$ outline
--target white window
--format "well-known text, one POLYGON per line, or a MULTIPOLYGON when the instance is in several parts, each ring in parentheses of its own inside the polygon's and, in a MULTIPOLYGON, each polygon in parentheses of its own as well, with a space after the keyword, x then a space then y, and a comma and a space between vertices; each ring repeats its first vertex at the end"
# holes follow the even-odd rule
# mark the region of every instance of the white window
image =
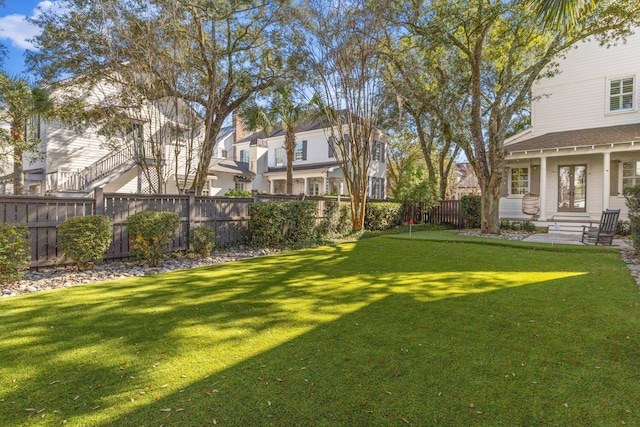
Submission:
POLYGON ((184 148, 186 139, 184 130, 176 128, 172 128, 171 131, 170 139, 170 143, 184 148))
POLYGON ((634 77, 627 77, 622 79, 612 80, 609 83, 609 112, 630 110, 634 109, 635 100, 634 77))
POLYGON ((227 159, 226 158, 228 157, 228 153, 227 150, 223 149, 221 151, 221 158, 227 159))
POLYGON ((310 182, 309 185, 308 195, 311 195, 316 196, 320 195, 320 183, 318 182, 310 182))
POLYGON ((249 163, 249 151, 247 150, 240 150, 239 153, 239 160, 240 162, 249 163))
POLYGON ((374 199, 383 199, 384 197, 384 178, 377 178, 373 177, 375 178, 371 178, 371 184, 370 197, 374 199))
POLYGON ((638 185, 640 185, 640 161, 636 161, 632 162, 624 162, 622 168, 622 189, 638 185))
POLYGON ((245 191, 245 183, 241 182, 236 182, 235 184, 235 188, 233 188, 237 191, 245 191))
POLYGON ((284 164, 285 150, 282 148, 276 148, 275 153, 275 163, 276 167, 280 166, 284 166, 285 162, 284 164))
POLYGON ((210 190, 211 186, 210 185, 210 181, 205 181, 205 183, 201 193, 202 196, 209 196, 210 194, 210 190))
POLYGON ((529 189, 529 172, 528 168, 511 168, 510 179, 510 194, 524 194, 528 193, 529 189))
POLYGON ((296 143, 295 147, 294 156, 294 160, 297 161, 304 160, 304 146, 306 141, 304 141, 296 143))

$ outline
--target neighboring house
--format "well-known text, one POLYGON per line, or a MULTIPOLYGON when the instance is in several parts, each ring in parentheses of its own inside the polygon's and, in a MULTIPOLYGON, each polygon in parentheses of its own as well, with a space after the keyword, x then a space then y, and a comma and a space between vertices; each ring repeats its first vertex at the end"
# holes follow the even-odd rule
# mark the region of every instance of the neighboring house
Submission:
POLYGON ((627 43, 605 48, 594 40, 580 44, 566 53, 566 58, 558 60, 560 73, 554 77, 541 79, 532 89, 532 127, 509 139, 505 144, 507 173, 500 203, 500 217, 510 219, 529 219, 537 221, 538 225, 565 224, 581 224, 599 220, 604 209, 621 209, 621 218, 627 218, 623 188, 640 183, 640 107, 638 103, 640 70, 640 33, 627 38, 627 43), (530 197, 525 198, 525 205, 523 210, 523 196, 528 193, 537 195, 538 214, 532 214, 530 197))
MULTIPOLYGON (((329 141, 331 131, 324 119, 306 121, 296 128, 296 145, 293 164, 293 193, 309 195, 331 195, 346 194, 347 190, 340 159, 336 157, 336 153, 330 146, 329 141)), ((256 176, 252 184, 237 183, 239 189, 264 191, 273 194, 286 194, 286 166, 287 160, 284 145, 284 129, 277 129, 268 136, 263 132, 255 133, 239 140, 234 146, 234 155, 236 160, 249 163, 249 168, 256 176)), ((375 199, 386 199, 386 135, 379 131, 373 142, 371 153, 372 159, 368 174, 368 197, 375 199)))
POLYGON ((450 198, 460 200, 462 196, 469 195, 480 195, 480 189, 478 180, 470 163, 465 162, 463 163, 456 163, 456 181, 453 187, 453 193, 450 198))
MULTIPOLYGON (((198 151, 202 141, 203 120, 187 104, 179 100, 167 99, 147 103, 141 111, 130 112, 130 122, 122 127, 118 133, 107 138, 96 128, 77 129, 66 126, 59 120, 44 121, 34 116, 27 133, 40 141, 40 153, 25 153, 25 193, 31 195, 52 195, 85 197, 90 196, 96 188, 101 187, 107 192, 150 193, 159 188, 165 193, 174 194, 184 192, 192 183, 198 158, 198 151), (141 164, 152 164, 158 159, 156 168, 142 168, 141 164)), ((209 175, 203 194, 208 195, 222 195, 234 187, 234 178, 250 176, 247 165, 236 164, 230 157, 235 135, 234 126, 221 129, 210 166, 209 175)), ((12 160, 0 161, 0 194, 12 194, 12 160)), ((102 93, 110 93, 110 89, 99 88, 88 98, 100 103, 102 93)))

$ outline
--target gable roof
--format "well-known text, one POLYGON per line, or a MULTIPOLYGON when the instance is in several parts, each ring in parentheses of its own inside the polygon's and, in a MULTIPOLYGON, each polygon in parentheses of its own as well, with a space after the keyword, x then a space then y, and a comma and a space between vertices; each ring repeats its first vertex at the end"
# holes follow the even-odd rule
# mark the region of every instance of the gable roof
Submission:
POLYGON ((233 126, 225 126, 227 127, 223 127, 220 129, 216 139, 216 142, 220 142, 235 131, 235 127, 233 126))
POLYGON ((640 142, 640 123, 634 124, 584 129, 559 132, 553 132, 511 144, 505 145, 504 149, 508 152, 514 152, 532 150, 539 150, 559 148, 578 147, 604 145, 618 143, 640 142))
MULTIPOLYGON (((295 128, 295 133, 298 133, 322 129, 329 127, 327 118, 323 116, 322 118, 308 119, 295 128)), ((263 131, 259 131, 237 141, 237 143, 250 142, 258 139, 273 138, 285 135, 285 130, 282 126, 278 126, 268 135, 263 131)))

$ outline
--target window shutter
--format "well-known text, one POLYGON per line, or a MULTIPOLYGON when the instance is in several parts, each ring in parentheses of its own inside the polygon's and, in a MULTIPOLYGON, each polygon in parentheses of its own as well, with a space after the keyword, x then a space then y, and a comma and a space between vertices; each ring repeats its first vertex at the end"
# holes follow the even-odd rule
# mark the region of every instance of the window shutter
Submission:
POLYGON ((385 145, 383 142, 379 142, 380 146, 380 160, 383 164, 385 161, 385 145))
MULTIPOLYGON (((386 182, 385 178, 380 178, 380 183, 381 189, 380 194, 381 192, 381 199, 385 199, 386 197, 386 182)), ((384 145, 383 146, 384 148, 384 145)))
POLYGON ((328 157, 331 158, 335 157, 334 153, 333 142, 333 137, 329 137, 328 140, 328 157))
POLYGON ((304 140, 302 142, 302 160, 307 160, 307 142, 308 141, 304 140))

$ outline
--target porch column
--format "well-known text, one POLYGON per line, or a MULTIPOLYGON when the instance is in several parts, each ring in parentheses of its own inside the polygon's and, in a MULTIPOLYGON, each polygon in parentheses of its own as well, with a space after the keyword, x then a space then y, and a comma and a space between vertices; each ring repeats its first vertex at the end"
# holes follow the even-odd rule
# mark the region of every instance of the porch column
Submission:
POLYGON ((304 195, 308 195, 309 191, 308 190, 308 179, 306 176, 304 179, 304 192, 303 190, 304 195))
POLYGON ((322 194, 328 194, 329 192, 328 184, 329 182, 328 177, 326 174, 323 178, 323 190, 322 194))
POLYGON ((606 210, 609 209, 610 193, 610 153, 607 152, 603 154, 603 192, 602 190, 603 197, 602 210, 606 210))
POLYGON ((541 157, 540 162, 540 184, 539 207, 540 211, 538 221, 546 221, 546 195, 547 173, 547 157, 541 157))
POLYGON ((271 179, 269 182, 269 192, 270 194, 274 194, 275 186, 275 179, 271 179))

